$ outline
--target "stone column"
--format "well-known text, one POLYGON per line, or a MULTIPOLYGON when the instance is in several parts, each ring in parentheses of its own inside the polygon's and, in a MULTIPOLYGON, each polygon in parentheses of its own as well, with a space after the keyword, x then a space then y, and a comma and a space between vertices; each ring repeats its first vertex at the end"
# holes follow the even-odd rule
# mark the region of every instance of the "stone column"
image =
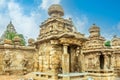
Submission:
POLYGON ((47 66, 48 64, 47 69, 48 71, 50 68, 50 52, 48 52, 46 57, 47 59, 47 66))
POLYGON ((79 49, 81 49, 78 45, 77 50, 77 55, 79 56, 78 59, 79 68, 79 72, 84 72, 85 70, 84 63, 85 65, 84 59, 84 55, 82 50, 79 49))
POLYGON ((100 54, 98 52, 95 57, 96 57, 95 64, 96 69, 100 69, 100 59, 99 61, 100 54))
POLYGON ((35 72, 38 71, 39 63, 38 58, 39 60, 38 56, 39 58, 38 53, 35 53, 34 56, 34 70, 35 72))
POLYGON ((104 57, 104 69, 108 69, 109 67, 109 63, 108 65, 109 61, 108 55, 105 54, 104 57))
POLYGON ((48 61, 49 59, 48 63, 48 67, 52 69, 50 71, 51 73, 49 74, 52 74, 52 79, 50 80, 58 80, 58 71, 57 71, 59 60, 57 57, 58 56, 56 52, 56 46, 58 43, 57 44, 55 40, 51 40, 51 47, 52 45, 50 52, 49 57, 48 61))
POLYGON ((42 72, 43 70, 43 60, 42 53, 40 53, 39 56, 39 71, 42 72))
POLYGON ((69 73, 70 73, 70 68, 69 65, 70 67, 69 62, 70 62, 69 59, 68 48, 68 44, 63 44, 63 49, 62 62, 62 69, 64 74, 69 73))
POLYGON ((81 68, 81 72, 85 72, 86 71, 86 67, 88 66, 85 65, 86 63, 85 59, 86 61, 85 56, 85 55, 81 49, 81 53, 82 59, 80 59, 81 61, 81 66, 80 64, 81 68))
POLYGON ((55 44, 51 44, 52 47, 51 47, 49 61, 50 59, 49 64, 50 64, 49 68, 51 68, 54 72, 53 68, 55 67, 53 67, 56 61, 54 61, 54 60, 56 53, 54 52, 56 52, 55 48, 55 44))
POLYGON ((111 56, 111 64, 110 68, 113 69, 114 69, 115 63, 115 55, 113 53, 111 56))

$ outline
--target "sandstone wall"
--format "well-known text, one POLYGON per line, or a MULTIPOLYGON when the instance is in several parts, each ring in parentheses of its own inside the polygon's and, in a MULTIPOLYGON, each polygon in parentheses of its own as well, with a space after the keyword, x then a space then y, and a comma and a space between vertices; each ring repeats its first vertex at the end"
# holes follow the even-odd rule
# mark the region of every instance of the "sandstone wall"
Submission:
POLYGON ((60 67, 63 67, 61 66, 62 62, 61 64, 62 60, 62 46, 61 45, 57 45, 51 44, 50 40, 49 42, 44 42, 40 44, 39 49, 39 71, 44 72, 45 72, 49 69, 50 70, 54 67, 52 66, 56 64, 60 67))
POLYGON ((35 49, 34 47, 22 46, 7 45, 0 45, 0 73, 3 74, 8 74, 6 73, 13 74, 24 74, 32 71, 33 70, 34 58, 33 60, 34 53, 36 53, 35 49))

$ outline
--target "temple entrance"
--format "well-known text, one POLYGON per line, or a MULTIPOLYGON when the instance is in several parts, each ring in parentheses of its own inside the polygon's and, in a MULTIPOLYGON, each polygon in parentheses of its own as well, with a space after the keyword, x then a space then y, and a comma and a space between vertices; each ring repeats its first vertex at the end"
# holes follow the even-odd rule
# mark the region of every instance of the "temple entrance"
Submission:
POLYGON ((99 58, 100 64, 100 69, 104 69, 104 55, 101 54, 99 58))
POLYGON ((69 45, 68 47, 68 51, 67 49, 69 56, 69 70, 71 73, 71 49, 69 45))
POLYGON ((78 61, 78 54, 76 53, 77 47, 76 45, 72 45, 68 46, 68 51, 67 49, 69 56, 69 71, 72 72, 77 72, 79 67, 78 64, 79 66, 78 61))

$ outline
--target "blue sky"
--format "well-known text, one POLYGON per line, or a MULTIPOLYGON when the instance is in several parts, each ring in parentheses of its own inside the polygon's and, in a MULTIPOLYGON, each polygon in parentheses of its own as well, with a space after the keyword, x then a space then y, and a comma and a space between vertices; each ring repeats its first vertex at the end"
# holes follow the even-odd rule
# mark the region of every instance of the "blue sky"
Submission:
POLYGON ((52 4, 61 4, 64 9, 65 14, 64 18, 72 18, 74 24, 79 32, 86 34, 87 37, 89 34, 88 30, 93 23, 94 23, 101 28, 101 35, 105 37, 107 38, 105 39, 110 39, 115 35, 119 36, 120 38, 120 9, 119 9, 120 7, 119 2, 120 4, 120 0, 81 0, 0 0, 0 35, 3 33, 6 27, 10 21, 11 20, 15 27, 18 33, 21 33, 25 35, 26 39, 33 37, 33 38, 37 38, 37 37, 39 33, 39 26, 41 23, 42 22, 49 17, 47 13, 47 11, 48 7, 52 4))

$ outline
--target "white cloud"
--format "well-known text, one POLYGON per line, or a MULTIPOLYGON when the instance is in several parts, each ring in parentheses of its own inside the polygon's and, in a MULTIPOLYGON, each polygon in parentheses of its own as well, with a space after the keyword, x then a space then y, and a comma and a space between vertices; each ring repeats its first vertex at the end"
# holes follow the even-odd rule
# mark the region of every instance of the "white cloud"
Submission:
POLYGON ((75 20, 76 26, 78 26, 78 28, 82 28, 85 27, 85 26, 88 22, 88 18, 85 16, 80 17, 82 18, 76 18, 76 22, 75 20))
POLYGON ((42 4, 41 2, 40 6, 43 10, 47 10, 50 5, 55 4, 59 4, 61 0, 42 0, 42 4))
MULTIPOLYGON (((39 31, 39 25, 41 14, 35 11, 31 11, 29 16, 25 14, 24 13, 23 7, 13 0, 8 0, 10 1, 6 0, 2 0, 5 1, 0 3, 2 4, 6 2, 7 5, 4 7, 6 7, 5 9, 5 13, 0 12, 0 21, 1 19, 0 26, 0 34, 2 34, 6 28, 6 27, 9 23, 10 19, 13 23, 13 24, 15 27, 18 33, 20 33, 29 38, 31 37, 36 39, 37 35, 38 37, 39 31)), ((2 8, 0 7, 0 9, 4 9, 2 8)))
POLYGON ((6 0, 0 0, 0 7, 2 7, 2 8, 6 6, 6 0))
POLYGON ((105 33, 101 33, 101 37, 102 36, 107 40, 111 40, 114 34, 115 33, 108 34, 110 33, 103 32, 105 33))
MULTIPOLYGON (((12 20, 13 24, 15 27, 18 33, 22 33, 23 34, 29 38, 32 37, 36 39, 36 38, 39 34, 39 26, 41 21, 43 21, 42 18, 43 20, 43 16, 41 16, 41 14, 44 15, 43 14, 39 12, 33 11, 30 12, 30 15, 26 15, 24 12, 24 7, 19 4, 13 0, 1 0, 4 1, 0 3, 2 4, 6 4, 5 8, 6 7, 5 11, 6 9, 6 13, 4 14, 0 12, 0 20, 2 20, 0 24, 0 31, 2 31, 3 33, 3 31, 6 27, 10 20, 12 20)), ((65 15, 64 18, 69 18, 69 17, 73 19, 73 22, 79 32, 84 33, 82 32, 86 31, 86 27, 85 27, 88 21, 88 19, 85 15, 83 16, 76 17, 69 15, 65 15)), ((52 4, 59 4, 61 0, 42 0, 42 3, 38 6, 45 10, 47 10, 48 7, 52 4)), ((2 9, 1 6, 0 9, 2 9)))
POLYGON ((88 25, 87 27, 88 23, 88 19, 86 15, 81 15, 83 16, 79 16, 79 18, 77 17, 73 17, 74 24, 78 31, 82 33, 88 33, 88 25))
POLYGON ((117 25, 118 30, 120 30, 120 21, 117 25))
POLYGON ((2 35, 5 29, 4 27, 7 26, 7 25, 10 20, 7 14, 1 14, 0 12, 0 18, 1 22, 0 23, 0 37, 2 35))
POLYGON ((77 30, 78 31, 82 33, 83 33, 87 32, 88 34, 88 25, 87 27, 88 23, 88 17, 87 16, 83 14, 79 16, 76 17, 74 14, 74 16, 69 14, 67 14, 63 17, 67 19, 71 18, 75 27, 77 30))
POLYGON ((40 15, 36 15, 36 16, 34 15, 38 13, 31 12, 31 14, 32 15, 28 16, 24 14, 23 15, 23 10, 21 6, 18 4, 12 1, 8 3, 8 9, 9 15, 13 22, 15 26, 15 27, 19 33, 22 32, 22 34, 23 34, 28 37, 32 37, 36 38, 38 34, 39 28, 37 24, 39 24, 36 22, 36 18, 38 20, 40 15))
POLYGON ((72 18, 72 15, 68 14, 63 17, 66 19, 72 18))

